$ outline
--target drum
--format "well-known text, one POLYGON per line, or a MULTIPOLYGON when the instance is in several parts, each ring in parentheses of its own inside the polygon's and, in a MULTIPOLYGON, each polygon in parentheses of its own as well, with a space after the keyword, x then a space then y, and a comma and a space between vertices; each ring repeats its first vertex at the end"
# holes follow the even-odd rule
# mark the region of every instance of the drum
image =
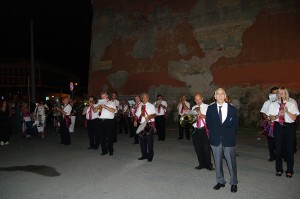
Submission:
POLYGON ((149 123, 145 121, 145 122, 142 123, 138 128, 136 132, 136 134, 140 135, 138 136, 142 138, 143 138, 148 135, 151 131, 151 128, 149 123))

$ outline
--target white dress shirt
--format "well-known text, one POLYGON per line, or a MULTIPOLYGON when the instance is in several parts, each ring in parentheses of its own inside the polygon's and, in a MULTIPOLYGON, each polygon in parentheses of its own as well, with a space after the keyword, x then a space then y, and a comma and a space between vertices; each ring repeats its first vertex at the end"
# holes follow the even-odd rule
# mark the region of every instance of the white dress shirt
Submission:
POLYGON ((119 108, 120 111, 121 109, 121 113, 124 114, 125 114, 128 109, 128 105, 124 104, 125 105, 121 105, 119 108))
POLYGON ((157 116, 165 115, 166 111, 167 107, 167 102, 163 100, 161 101, 156 101, 154 104, 154 105, 156 108, 156 112, 157 116), (155 106, 159 104, 160 104, 166 107, 166 108, 164 108, 160 106, 159 109, 155 106))
POLYGON ((116 99, 111 101, 114 103, 115 103, 115 108, 116 106, 115 111, 116 109, 115 113, 117 113, 119 109, 120 104, 118 100, 116 99))
MULTIPOLYGON (((187 112, 188 111, 183 110, 183 113, 181 113, 182 105, 182 103, 179 103, 178 108, 178 113, 180 116, 187 112)), ((190 108, 190 103, 186 101, 184 102, 185 104, 188 108, 189 110, 190 108)))
MULTIPOLYGON (((208 105, 203 103, 200 105, 200 106, 200 110, 203 115, 206 115, 207 109, 208 109, 208 105)), ((205 123, 205 119, 203 118, 202 117, 202 121, 198 116, 198 119, 200 119, 200 124, 199 128, 205 127, 204 126, 203 120, 205 123)), ((192 107, 192 110, 194 110, 199 107, 199 105, 196 105, 192 107)), ((196 121, 193 125, 193 127, 198 128, 197 126, 197 122, 196 121)))
POLYGON ((72 110, 72 108, 70 104, 65 105, 67 106, 62 106, 64 112, 66 112, 66 115, 69 116, 72 110))
MULTIPOLYGON (((280 102, 278 101, 271 103, 270 108, 269 106, 268 116, 276 116, 278 115, 280 106, 280 102)), ((299 110, 297 106, 296 106, 294 102, 286 101, 286 106, 289 112, 293 114, 299 115, 299 110)), ((287 113, 284 113, 284 118, 286 123, 291 123, 295 122, 295 121, 291 119, 287 113)), ((279 118, 278 118, 274 121, 279 121, 279 118)))
MULTIPOLYGON (((100 114, 99 118, 102 119, 113 119, 115 115, 115 112, 111 112, 106 109, 107 108, 102 108, 101 114, 100 114)), ((110 101, 108 101, 104 104, 108 107, 112 108, 116 110, 116 106, 114 102, 110 101)))
POLYGON ((219 114, 219 106, 222 106, 221 110, 222 112, 222 123, 226 120, 228 111, 228 103, 224 102, 222 105, 217 103, 217 111, 219 114))
POLYGON ((93 106, 92 110, 90 105, 90 107, 87 108, 86 115, 86 119, 89 120, 89 113, 91 110, 92 115, 92 120, 95 119, 97 119, 99 115, 99 112, 95 112, 94 113, 93 108, 97 105, 93 105, 92 108, 93 106))
MULTIPOLYGON (((145 113, 146 118, 149 115, 156 114, 155 106, 152 104, 148 102, 145 104, 146 106, 145 111, 146 109, 145 113)), ((141 104, 138 108, 136 113, 135 114, 139 119, 141 114, 142 105, 145 105, 142 103, 141 104)), ((141 119, 140 123, 143 123, 145 121, 145 117, 142 116, 141 119)), ((153 122, 156 120, 153 118, 150 120, 153 122)))

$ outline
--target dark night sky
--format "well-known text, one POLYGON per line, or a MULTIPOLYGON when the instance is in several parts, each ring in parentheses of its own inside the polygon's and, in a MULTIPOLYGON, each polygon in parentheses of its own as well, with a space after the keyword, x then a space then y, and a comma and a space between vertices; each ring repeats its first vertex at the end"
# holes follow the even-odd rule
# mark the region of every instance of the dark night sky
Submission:
POLYGON ((90 56, 91 29, 92 15, 92 9, 90 0, 1 0, 0 5, 0 17, 1 23, 0 32, 0 61, 4 62, 8 60, 30 60, 30 19, 34 19, 35 59, 43 63, 51 64, 55 67, 61 68, 70 69, 80 77, 82 86, 87 86, 89 60, 90 56), (80 70, 74 69, 78 67, 82 68, 80 70))

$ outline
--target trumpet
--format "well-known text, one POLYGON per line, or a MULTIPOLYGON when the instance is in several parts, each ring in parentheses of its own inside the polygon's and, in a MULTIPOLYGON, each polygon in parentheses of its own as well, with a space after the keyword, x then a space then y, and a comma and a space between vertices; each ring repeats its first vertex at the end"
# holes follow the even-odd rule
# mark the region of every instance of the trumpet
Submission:
POLYGON ((97 106, 93 109, 97 109, 98 112, 101 112, 102 111, 102 107, 101 104, 97 106))

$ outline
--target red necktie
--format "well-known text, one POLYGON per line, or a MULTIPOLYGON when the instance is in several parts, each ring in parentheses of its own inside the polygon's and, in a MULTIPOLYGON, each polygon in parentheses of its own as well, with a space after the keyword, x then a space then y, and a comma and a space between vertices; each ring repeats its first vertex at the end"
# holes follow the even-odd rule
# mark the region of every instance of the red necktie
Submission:
MULTIPOLYGON (((197 128, 200 128, 201 124, 201 116, 199 114, 197 122, 197 128)), ((199 106, 199 108, 200 108, 200 107, 199 106)))
POLYGON ((141 121, 141 119, 144 115, 145 117, 146 107, 145 105, 142 105, 141 110, 141 114, 139 118, 139 121, 141 121))
POLYGON ((182 115, 184 108, 184 103, 182 103, 181 112, 182 115))
POLYGON ((161 104, 159 104, 158 107, 158 113, 160 113, 161 104))
MULTIPOLYGON (((283 115, 279 115, 278 120, 279 123, 282 124, 285 122, 284 115, 283 113, 283 115)), ((284 107, 286 103, 282 103, 284 104, 280 104, 279 111, 284 110, 284 107)))
POLYGON ((90 106, 89 113, 89 120, 92 120, 92 106, 90 106))

